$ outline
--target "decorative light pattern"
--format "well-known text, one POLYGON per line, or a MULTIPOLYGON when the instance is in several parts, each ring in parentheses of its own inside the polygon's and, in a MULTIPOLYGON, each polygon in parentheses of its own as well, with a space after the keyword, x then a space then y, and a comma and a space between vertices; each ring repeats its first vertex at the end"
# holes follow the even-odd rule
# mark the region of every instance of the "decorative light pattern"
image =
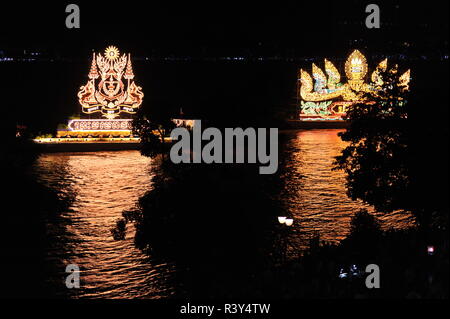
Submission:
MULTIPOLYGON (((361 95, 365 92, 374 91, 376 87, 383 83, 379 73, 386 70, 388 61, 387 59, 381 61, 376 69, 371 75, 371 83, 366 83, 365 81, 368 71, 368 66, 366 58, 359 50, 354 50, 347 59, 345 65, 345 72, 347 79, 347 83, 341 83, 341 75, 335 66, 329 61, 325 59, 325 74, 316 64, 312 63, 312 76, 306 71, 301 69, 299 73, 300 85, 299 93, 301 100, 301 109, 300 118, 304 120, 342 120, 349 105, 361 100, 361 95)), ((400 85, 409 90, 410 72, 408 69, 399 79, 400 85)))
POLYGON ((407 90, 409 90, 409 83, 411 78, 410 71, 411 70, 407 70, 401 77, 400 75, 400 85, 402 86, 407 90))
POLYGON ((365 56, 358 50, 356 50, 351 53, 345 64, 345 71, 349 84, 352 89, 356 91, 360 91, 364 89, 364 79, 368 71, 368 67, 367 62, 365 56))
POLYGON ((112 46, 109 46, 109 47, 105 49, 105 57, 110 60, 115 60, 120 57, 119 52, 119 51, 116 47, 112 46))
POLYGON ((336 89, 336 85, 340 82, 340 75, 337 69, 331 62, 326 59, 325 60, 325 70, 328 76, 328 88, 331 89, 336 89))
POLYGON ((379 75, 380 71, 383 72, 387 70, 387 61, 388 63, 387 57, 386 59, 380 62, 376 69, 372 74, 371 79, 373 83, 380 84, 382 83, 381 79, 379 75))
POLYGON ((322 93, 326 93, 326 91, 325 87, 327 84, 327 79, 325 75, 322 70, 313 63, 312 66, 312 70, 313 78, 315 81, 314 90, 317 92, 322 93))
POLYGON ((79 104, 81 104, 83 113, 90 114, 99 112, 108 119, 113 119, 119 116, 123 112, 131 114, 135 113, 142 103, 143 97, 142 88, 136 85, 134 81, 134 75, 130 55, 125 54, 121 55, 118 49, 113 46, 109 46, 105 51, 104 56, 94 53, 89 74, 89 80, 85 85, 81 87, 78 93, 79 104))
POLYGON ((103 131, 126 130, 132 130, 132 120, 130 119, 101 120, 94 120, 90 119, 84 120, 80 120, 70 120, 68 124, 69 130, 74 131, 103 131))

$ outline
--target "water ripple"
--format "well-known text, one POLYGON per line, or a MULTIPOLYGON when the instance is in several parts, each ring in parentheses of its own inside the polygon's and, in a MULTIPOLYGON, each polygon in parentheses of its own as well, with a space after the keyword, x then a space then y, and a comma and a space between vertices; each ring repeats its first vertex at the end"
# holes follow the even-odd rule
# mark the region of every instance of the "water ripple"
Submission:
MULTIPOLYGON (((50 270, 48 282, 57 295, 75 298, 164 298, 175 295, 171 279, 176 270, 174 265, 145 254, 134 246, 134 229, 128 225, 125 241, 113 241, 110 231, 123 211, 135 208, 137 200, 147 191, 151 189, 151 179, 155 163, 134 151, 106 152, 46 154, 40 157, 35 169, 36 176, 42 183, 56 190, 61 198, 69 203, 68 208, 61 214, 48 221, 48 235, 51 240, 47 252, 47 260, 50 270), (65 267, 69 262, 80 266, 82 288, 69 290, 64 286, 65 267)), ((297 251, 306 248, 310 237, 318 233, 323 241, 337 242, 347 235, 351 217, 357 209, 366 208, 373 212, 372 207, 349 199, 346 194, 344 172, 332 170, 334 157, 346 146, 337 135, 338 130, 312 130, 288 133, 280 144, 280 172, 283 183, 278 195, 278 201, 284 210, 295 219, 294 233, 291 247, 297 251)), ((408 215, 393 213, 379 216, 386 227, 402 227, 411 223, 408 215)))
MULTIPOLYGON (((337 135, 341 130, 331 129, 329 130, 309 130, 286 133, 284 142, 281 146, 280 160, 282 159, 281 169, 283 173, 283 180, 284 186, 279 195, 280 201, 289 214, 294 218, 298 237, 291 239, 298 242, 302 249, 307 248, 309 238, 319 233, 321 240, 336 243, 343 239, 348 233, 351 217, 358 209, 365 208, 372 212, 374 208, 359 201, 353 201, 346 195, 345 180, 345 172, 332 170, 334 159, 346 145, 337 135)), ((411 225, 411 216, 406 214, 394 213, 383 215, 375 213, 383 222, 384 228, 399 228, 411 225)))
POLYGON ((70 290, 70 297, 77 298, 161 298, 169 296, 173 293, 167 280, 174 271, 174 266, 163 262, 161 263, 138 250, 133 244, 134 232, 133 226, 128 226, 126 239, 122 241, 113 240, 110 230, 124 210, 133 209, 140 196, 150 189, 150 180, 152 176, 152 162, 135 151, 114 152, 76 153, 46 154, 40 157, 35 169, 38 179, 43 183, 59 192, 60 198, 68 200, 70 204, 67 210, 62 213, 63 223, 48 221, 49 236, 51 239, 47 255, 47 262, 57 269, 48 280, 62 296, 69 293, 64 285, 65 265, 71 263, 79 265, 81 274, 81 289, 70 290))

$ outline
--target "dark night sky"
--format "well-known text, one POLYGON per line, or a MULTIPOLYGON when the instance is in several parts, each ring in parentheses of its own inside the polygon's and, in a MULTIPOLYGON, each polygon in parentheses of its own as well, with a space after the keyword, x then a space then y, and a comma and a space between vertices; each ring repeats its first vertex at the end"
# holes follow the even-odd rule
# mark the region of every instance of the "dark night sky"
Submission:
POLYGON ((448 37, 448 1, 423 1, 419 3, 410 1, 374 1, 381 7, 382 30, 367 30, 363 24, 366 16, 365 7, 370 1, 349 1, 298 1, 289 3, 275 2, 265 3, 261 1, 243 5, 243 1, 211 1, 205 5, 193 5, 192 2, 161 4, 150 1, 124 1, 120 2, 100 1, 78 2, 81 10, 81 30, 69 30, 65 28, 65 7, 68 3, 53 4, 40 1, 27 4, 16 2, 12 4, 2 5, 0 20, 0 48, 40 48, 58 52, 66 56, 75 55, 112 43, 140 54, 148 54, 155 50, 162 53, 185 54, 195 54, 204 50, 227 54, 233 48, 256 48, 261 47, 279 52, 288 49, 300 49, 308 55, 340 47, 349 40, 361 38, 374 45, 383 45, 389 40, 429 41, 433 39, 443 39, 448 37))
MULTIPOLYGON (((80 112, 76 94, 79 88, 86 81, 92 49, 101 53, 107 45, 116 45, 123 52, 131 52, 133 57, 149 57, 185 56, 199 58, 195 63, 164 63, 136 60, 134 65, 138 83, 142 86, 146 95, 142 108, 180 110, 207 118, 218 117, 227 119, 263 117, 274 113, 277 107, 291 107, 295 97, 296 76, 298 68, 309 68, 312 61, 303 61, 301 57, 314 57, 320 62, 326 57, 335 61, 345 59, 352 49, 357 48, 368 54, 370 64, 379 63, 380 57, 370 62, 370 55, 410 54, 416 56, 403 64, 414 69, 413 76, 424 86, 420 89, 426 94, 434 92, 436 83, 445 87, 439 100, 447 100, 448 63, 432 67, 427 61, 416 62, 421 55, 440 57, 448 52, 448 1, 427 1, 419 3, 408 1, 375 1, 381 8, 381 30, 367 29, 364 23, 366 17, 365 8, 371 1, 298 1, 289 3, 273 2, 265 4, 261 1, 243 5, 242 1, 210 2, 206 5, 194 5, 189 2, 164 4, 147 1, 91 1, 77 2, 81 10, 81 29, 66 29, 65 24, 67 3, 54 4, 40 1, 31 3, 14 2, 2 3, 0 14, 0 50, 7 55, 22 54, 24 50, 42 50, 56 62, 0 62, 0 88, 9 90, 1 104, 9 106, 2 118, 10 118, 10 122, 21 121, 36 131, 54 131, 58 123, 65 123, 69 115, 80 112), (295 57, 301 58, 293 61, 280 59, 279 63, 219 63, 199 62, 203 57, 236 55, 295 57)), ((448 107, 440 101, 437 105, 447 112, 448 107)))

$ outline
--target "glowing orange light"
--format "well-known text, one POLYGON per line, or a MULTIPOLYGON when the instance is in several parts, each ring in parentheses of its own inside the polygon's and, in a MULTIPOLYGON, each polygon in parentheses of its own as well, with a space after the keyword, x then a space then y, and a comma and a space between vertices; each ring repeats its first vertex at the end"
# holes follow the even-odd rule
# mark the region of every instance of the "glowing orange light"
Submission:
POLYGON ((136 85, 134 81, 134 74, 130 55, 125 54, 121 55, 118 49, 113 46, 109 46, 105 51, 104 56, 94 53, 89 74, 89 80, 85 85, 80 88, 78 95, 79 103, 81 104, 83 113, 90 114, 99 112, 108 119, 113 119, 119 116, 123 112, 131 114, 135 113, 142 103, 144 95, 141 87, 136 85))
MULTIPOLYGON (((325 59, 325 74, 319 66, 313 63, 312 68, 312 76, 306 71, 301 69, 299 75, 299 93, 301 100, 301 111, 300 118, 311 120, 342 120, 349 105, 361 100, 361 94, 364 92, 374 92, 377 86, 382 85, 382 80, 378 73, 387 69, 387 59, 381 61, 376 69, 371 75, 371 83, 365 82, 368 71, 368 66, 366 58, 359 50, 354 50, 347 59, 345 65, 345 72, 347 79, 347 83, 340 83, 341 77, 336 67, 329 61, 325 59)), ((409 89, 410 73, 408 69, 399 79, 400 85, 407 90, 409 89)))

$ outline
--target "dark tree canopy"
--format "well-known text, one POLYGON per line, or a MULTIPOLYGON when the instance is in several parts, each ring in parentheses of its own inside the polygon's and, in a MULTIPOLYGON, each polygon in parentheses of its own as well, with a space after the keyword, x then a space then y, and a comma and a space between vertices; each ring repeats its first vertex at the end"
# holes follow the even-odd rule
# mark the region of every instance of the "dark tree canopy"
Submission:
POLYGON ((336 169, 343 169, 346 173, 348 195, 353 199, 360 199, 369 204, 374 205, 376 209, 382 212, 389 212, 395 210, 410 210, 408 196, 408 191, 410 187, 410 171, 408 161, 408 146, 409 142, 407 122, 408 114, 408 89, 401 80, 396 66, 385 71, 379 70, 380 80, 373 91, 362 94, 360 101, 349 107, 346 118, 349 122, 349 126, 345 132, 340 133, 340 137, 349 144, 336 159, 336 169))
POLYGON ((138 112, 133 121, 133 133, 141 138, 140 149, 142 155, 153 158, 159 154, 163 154, 167 151, 167 146, 165 142, 165 137, 167 137, 175 126, 175 125, 168 114, 158 113, 152 113, 150 119, 142 112, 138 112))

